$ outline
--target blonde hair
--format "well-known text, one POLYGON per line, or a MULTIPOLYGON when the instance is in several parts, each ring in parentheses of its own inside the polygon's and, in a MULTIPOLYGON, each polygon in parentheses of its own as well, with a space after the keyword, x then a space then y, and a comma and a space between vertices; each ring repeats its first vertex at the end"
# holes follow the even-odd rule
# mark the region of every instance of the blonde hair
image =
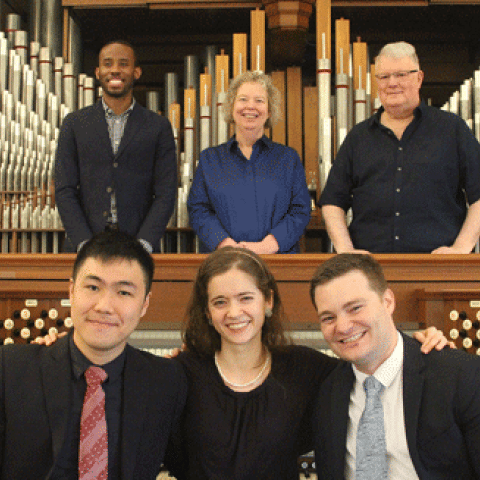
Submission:
POLYGON ((270 116, 265 123, 265 127, 270 127, 278 121, 281 117, 281 96, 279 91, 273 84, 271 77, 259 71, 249 71, 237 76, 230 84, 226 96, 224 107, 224 118, 227 123, 234 123, 233 114, 233 107, 237 94, 239 88, 246 83, 258 83, 264 88, 267 94, 268 105, 268 109, 270 116))

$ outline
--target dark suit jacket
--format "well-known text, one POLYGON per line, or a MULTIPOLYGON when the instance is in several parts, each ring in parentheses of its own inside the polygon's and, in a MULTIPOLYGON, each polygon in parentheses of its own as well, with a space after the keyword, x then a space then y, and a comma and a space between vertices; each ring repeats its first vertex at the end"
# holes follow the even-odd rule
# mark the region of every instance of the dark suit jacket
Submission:
MULTIPOLYGON (((438 479, 459 480, 480 479, 480 358, 460 351, 447 349, 425 355, 420 352, 419 343, 404 335, 403 395, 405 424, 408 448, 419 479, 438 479)), ((319 479, 342 480, 344 476, 349 401, 355 378, 351 365, 343 361, 325 381, 318 396, 313 423, 315 439, 316 462, 319 479)))
MULTIPOLYGON (((0 347, 0 479, 5 480, 41 480, 50 478, 50 473, 63 444, 71 402, 72 371, 67 337, 58 340, 51 348, 34 345, 19 345, 0 347)), ((186 378, 178 362, 160 358, 127 346, 124 374, 122 423, 120 449, 121 480, 154 480, 160 469, 170 433, 177 426, 186 398, 186 378)))
POLYGON ((169 120, 136 104, 129 116, 117 154, 113 154, 102 102, 69 114, 63 121, 56 153, 55 180, 56 202, 69 240, 65 245, 66 250, 75 251, 78 244, 104 229, 110 212, 111 188, 115 189, 120 230, 148 241, 157 252, 160 241, 173 210, 177 188, 177 171, 174 140, 169 120))

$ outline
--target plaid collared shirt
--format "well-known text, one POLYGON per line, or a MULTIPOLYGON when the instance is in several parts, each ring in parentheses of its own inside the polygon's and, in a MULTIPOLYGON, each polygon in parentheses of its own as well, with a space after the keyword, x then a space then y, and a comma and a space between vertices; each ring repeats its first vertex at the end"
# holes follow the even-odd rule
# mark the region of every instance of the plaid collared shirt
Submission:
MULTIPOLYGON (((133 97, 132 103, 127 110, 119 115, 116 115, 110 107, 109 108, 102 97, 102 104, 105 112, 105 116, 108 127, 109 135, 113 152, 116 155, 122 139, 128 118, 135 105, 135 100, 133 97)), ((111 198, 111 204, 110 215, 108 221, 109 224, 118 224, 118 217, 116 203, 115 191, 112 189, 111 198)))

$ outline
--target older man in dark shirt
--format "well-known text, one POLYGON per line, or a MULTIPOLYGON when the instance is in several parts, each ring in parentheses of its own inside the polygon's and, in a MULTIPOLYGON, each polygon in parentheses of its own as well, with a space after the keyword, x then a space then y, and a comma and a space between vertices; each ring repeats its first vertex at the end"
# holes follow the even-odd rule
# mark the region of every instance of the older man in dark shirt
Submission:
POLYGON ((423 77, 414 47, 404 41, 384 46, 376 60, 376 74, 382 107, 369 119, 355 126, 347 136, 336 157, 325 188, 319 201, 329 234, 337 253, 361 250, 373 252, 402 252, 467 253, 471 252, 480 234, 480 146, 464 121, 457 116, 426 105, 420 101, 419 93, 423 77), (348 228, 345 214, 351 206, 354 218, 348 228))

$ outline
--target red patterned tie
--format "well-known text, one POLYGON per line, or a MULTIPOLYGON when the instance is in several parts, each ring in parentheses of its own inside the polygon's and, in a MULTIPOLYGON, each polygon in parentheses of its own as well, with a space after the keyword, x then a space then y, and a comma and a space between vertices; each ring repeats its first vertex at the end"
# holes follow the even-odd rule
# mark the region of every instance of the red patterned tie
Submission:
POLYGON ((105 412, 105 394, 101 385, 107 379, 107 373, 100 367, 90 366, 85 373, 85 377, 87 384, 87 389, 85 394, 81 418, 80 429, 79 464, 79 480, 99 480, 108 478, 108 442, 105 412))

